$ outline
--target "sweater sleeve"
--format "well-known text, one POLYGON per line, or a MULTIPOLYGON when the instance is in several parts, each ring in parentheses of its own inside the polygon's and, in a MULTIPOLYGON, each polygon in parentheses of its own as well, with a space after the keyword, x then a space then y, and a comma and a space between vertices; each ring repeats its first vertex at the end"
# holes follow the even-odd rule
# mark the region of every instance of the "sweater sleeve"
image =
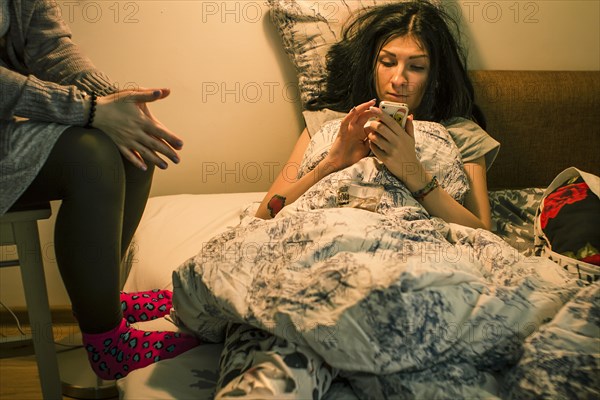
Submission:
POLYGON ((42 121, 61 123, 67 125, 76 125, 81 126, 85 124, 86 118, 84 114, 84 102, 83 93, 75 86, 65 86, 41 80, 32 75, 25 76, 4 67, 0 66, 0 85, 1 89, 0 102, 0 119, 6 120, 16 116, 42 121))
POLYGON ((60 16, 60 10, 55 2, 50 0, 32 0, 19 3, 19 7, 11 8, 11 25, 2 46, 4 50, 4 60, 0 59, 0 119, 8 119, 15 116, 70 125, 84 125, 86 118, 84 114, 84 92, 95 92, 101 96, 117 91, 107 77, 98 70, 94 66, 71 40, 71 32, 60 16))
POLYGON ((103 73, 99 71, 71 40, 71 31, 61 17, 61 12, 56 2, 47 0, 37 0, 39 1, 23 2, 23 15, 30 15, 29 28, 25 33, 24 50, 23 58, 25 64, 32 74, 45 81, 57 83, 61 85, 75 85, 81 90, 88 92, 94 91, 101 95, 105 95, 117 91, 103 73), (35 8, 32 10, 25 10, 26 5, 35 8))

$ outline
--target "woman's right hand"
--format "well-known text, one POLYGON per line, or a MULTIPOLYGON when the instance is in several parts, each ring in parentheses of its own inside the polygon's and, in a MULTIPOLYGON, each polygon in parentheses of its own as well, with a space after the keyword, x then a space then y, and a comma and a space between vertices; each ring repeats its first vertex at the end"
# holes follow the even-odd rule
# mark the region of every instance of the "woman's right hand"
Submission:
POLYGON ((322 162, 321 167, 331 172, 338 171, 352 165, 368 155, 370 151, 370 144, 367 138, 367 133, 364 128, 365 123, 374 115, 368 108, 375 105, 376 101, 372 100, 354 107, 342 120, 338 134, 333 143, 328 154, 322 162))
POLYGON ((182 140, 169 130, 152 115, 146 103, 162 99, 170 94, 170 89, 139 89, 137 90, 125 90, 98 98, 96 111, 93 123, 93 127, 100 129, 112 139, 125 158, 141 169, 147 170, 147 163, 154 164, 163 170, 169 166, 158 154, 165 156, 175 163, 179 163, 180 160, 175 150, 180 150, 183 145, 182 140))

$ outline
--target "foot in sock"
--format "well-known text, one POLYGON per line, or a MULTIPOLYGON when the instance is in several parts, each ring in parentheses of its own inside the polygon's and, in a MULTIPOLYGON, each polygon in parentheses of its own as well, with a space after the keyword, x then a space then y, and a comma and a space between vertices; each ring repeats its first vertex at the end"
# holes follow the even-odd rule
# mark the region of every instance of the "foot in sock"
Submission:
POLYGON ((164 290, 154 289, 155 290, 131 293, 121 292, 120 299, 124 318, 130 323, 157 319, 169 314, 172 304, 172 292, 168 290, 164 290))
POLYGON ((97 334, 82 333, 83 343, 88 354, 88 358, 93 370, 101 379, 108 380, 121 379, 132 371, 144 367, 161 360, 172 358, 198 345, 198 339, 191 335, 173 332, 142 331, 131 327, 124 318, 117 327, 108 332, 97 334))

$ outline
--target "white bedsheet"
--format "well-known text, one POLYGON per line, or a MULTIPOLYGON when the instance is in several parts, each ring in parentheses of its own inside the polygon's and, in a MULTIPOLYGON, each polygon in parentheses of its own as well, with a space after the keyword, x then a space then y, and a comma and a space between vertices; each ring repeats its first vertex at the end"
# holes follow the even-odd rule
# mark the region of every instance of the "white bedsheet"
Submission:
MULTIPOLYGON (((179 399, 212 400, 214 396, 215 387, 218 376, 218 366, 223 344, 203 344, 182 354, 175 358, 166 360, 132 372, 126 377, 117 381, 117 386, 121 400, 154 400, 179 399)), ((135 324, 139 329, 148 330, 162 330, 181 331, 178 327, 165 318, 157 320, 135 324)))
POLYGON ((172 281, 171 277, 173 270, 190 257, 196 254, 203 244, 207 242, 215 235, 224 231, 229 227, 239 223, 239 216, 244 206, 252 202, 261 202, 264 196, 265 192, 210 194, 197 195, 185 194, 154 197, 149 200, 127 256, 130 264, 130 271, 123 290, 129 292, 153 289, 172 289, 172 281))
MULTIPOLYGON (((117 385, 120 400, 213 400, 215 396, 215 389, 218 377, 219 362, 224 344, 203 344, 174 358, 161 361, 144 368, 133 371, 126 377, 117 381, 117 385)), ((351 388, 342 382, 335 382, 323 400, 358 400, 351 388)), ((159 330, 182 331, 179 327, 170 322, 168 318, 163 318, 157 320, 133 324, 136 328, 146 330, 159 330)))

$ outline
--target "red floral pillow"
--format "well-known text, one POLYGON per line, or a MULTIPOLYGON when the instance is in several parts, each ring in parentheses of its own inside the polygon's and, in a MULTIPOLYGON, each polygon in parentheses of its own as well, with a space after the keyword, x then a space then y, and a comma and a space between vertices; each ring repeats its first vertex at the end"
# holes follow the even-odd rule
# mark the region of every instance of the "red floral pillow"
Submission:
MULTIPOLYGON (((546 245, 552 253, 564 256, 580 262, 577 266, 579 272, 579 264, 584 263, 600 266, 600 200, 580 175, 568 180, 556 188, 541 201, 539 217, 539 226, 544 237, 546 245)), ((597 280, 600 276, 599 269, 586 279, 597 280)))

